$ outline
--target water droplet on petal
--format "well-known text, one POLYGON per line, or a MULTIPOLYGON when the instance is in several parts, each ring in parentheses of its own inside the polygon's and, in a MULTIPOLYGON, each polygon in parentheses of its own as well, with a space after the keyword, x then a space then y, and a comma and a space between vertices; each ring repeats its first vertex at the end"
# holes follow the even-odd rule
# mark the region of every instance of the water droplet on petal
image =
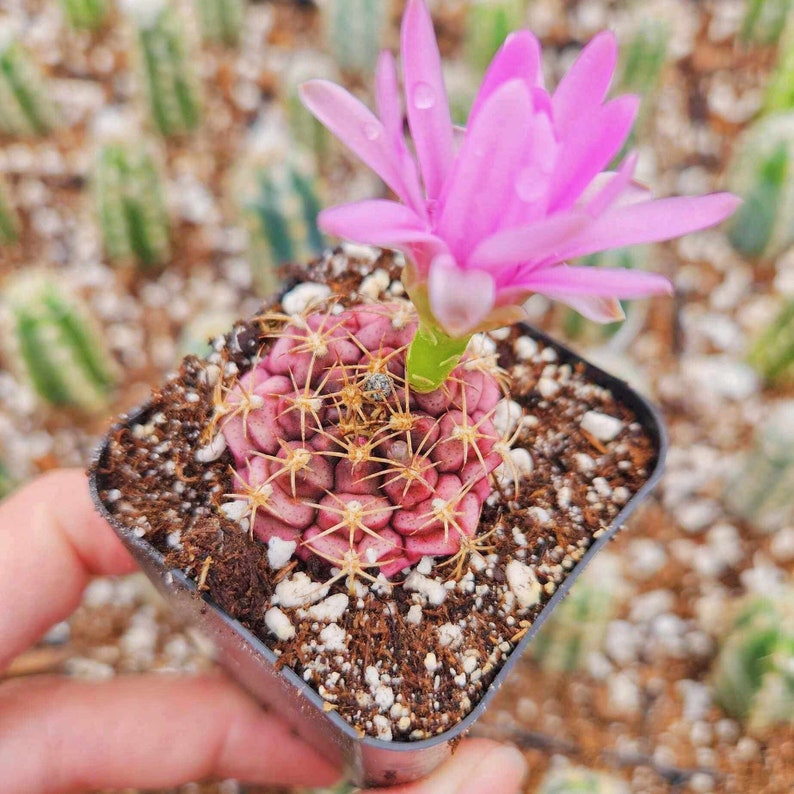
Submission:
POLYGON ((436 99, 434 90, 428 83, 420 82, 414 85, 412 97, 414 106, 418 109, 429 109, 433 107, 436 99))
POLYGON ((381 129, 380 125, 374 122, 368 122, 363 125, 362 130, 364 135, 368 140, 373 141, 377 140, 380 137, 381 129))
POLYGON ((536 169, 528 168, 524 168, 517 174, 514 184, 515 190, 518 197, 524 202, 529 203, 539 198, 543 193, 545 186, 544 181, 536 169))

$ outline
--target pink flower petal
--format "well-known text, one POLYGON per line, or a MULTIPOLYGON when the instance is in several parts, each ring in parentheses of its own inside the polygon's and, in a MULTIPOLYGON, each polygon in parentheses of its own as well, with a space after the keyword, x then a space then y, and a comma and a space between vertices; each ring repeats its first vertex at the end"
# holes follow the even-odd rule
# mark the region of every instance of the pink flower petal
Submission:
POLYGON ((587 118, 592 109, 601 104, 607 93, 617 62, 617 46, 614 34, 608 31, 604 31, 593 38, 584 48, 571 68, 560 81, 552 97, 555 125, 558 132, 562 138, 566 137, 573 126, 587 118))
POLYGON ((625 95, 597 109, 572 129, 570 134, 563 142, 553 177, 548 209, 551 212, 566 208, 574 204, 589 183, 617 154, 630 133, 639 105, 638 97, 625 95))
POLYGON ((578 234, 562 245, 549 261, 562 261, 609 249, 644 243, 663 241, 715 225, 733 213, 742 200, 730 193, 717 193, 704 196, 675 197, 645 201, 611 209, 593 221, 578 234))
POLYGON ((667 278, 659 274, 621 268, 557 265, 552 267, 537 269, 527 274, 521 281, 520 287, 549 296, 561 295, 570 296, 584 295, 614 298, 636 298, 656 294, 672 294, 672 285, 667 278))
POLYGON ((494 281, 490 274, 482 270, 462 271, 457 267, 453 258, 448 255, 440 255, 435 258, 431 264, 428 277, 428 293, 431 311, 444 330, 452 336, 462 336, 478 325, 488 315, 494 304, 496 291, 494 281))
POLYGON ((400 169, 399 155, 394 149, 381 121, 364 105, 340 86, 325 80, 312 80, 299 86, 300 96, 303 103, 326 127, 344 143, 396 193, 404 202, 409 203, 410 196, 404 184, 400 169))
POLYGON ((630 186, 638 158, 636 153, 632 152, 622 162, 617 172, 605 183, 603 187, 587 205, 587 212, 594 217, 598 217, 611 206, 630 186))
POLYGON ((569 306, 587 319, 602 324, 625 320, 625 313, 620 303, 616 298, 590 295, 576 295, 550 294, 545 292, 546 297, 569 306))
POLYGON ((437 199, 440 195, 445 181, 452 167, 454 152, 452 124, 447 97, 442 75, 440 56, 429 11, 421 0, 409 0, 403 19, 401 37, 401 53, 408 120, 428 199, 437 199))
POLYGON ((484 103, 481 111, 469 128, 440 202, 442 207, 436 228, 460 263, 464 262, 478 241, 492 232, 509 202, 516 199, 513 163, 519 160, 525 147, 531 111, 531 100, 526 86, 521 80, 511 80, 498 88, 484 103))
POLYGON ((540 46, 534 35, 528 31, 519 31, 509 35, 489 66, 474 102, 469 118, 469 125, 473 122, 486 100, 503 84, 514 79, 522 80, 531 89, 542 85, 541 55, 540 46))

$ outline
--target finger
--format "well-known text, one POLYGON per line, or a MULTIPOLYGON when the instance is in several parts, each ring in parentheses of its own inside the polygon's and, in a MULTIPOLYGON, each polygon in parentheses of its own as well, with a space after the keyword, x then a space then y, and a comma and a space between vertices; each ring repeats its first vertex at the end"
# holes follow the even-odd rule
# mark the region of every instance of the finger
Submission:
POLYGON ((340 773, 293 734, 283 721, 262 711, 222 675, 187 678, 148 675, 91 683, 49 677, 36 680, 10 681, 0 686, 0 777, 3 793, 84 791, 107 788, 152 788, 169 787, 211 776, 231 777, 249 782, 282 785, 331 785, 340 773))
POLYGON ((68 616, 78 605, 82 592, 91 574, 124 574, 134 569, 134 563, 108 525, 96 512, 91 500, 86 476, 78 470, 63 470, 44 475, 21 489, 0 504, 0 605, 0 671, 16 655, 35 641, 52 625, 68 616))
POLYGON ((471 739, 463 741, 452 757, 426 778, 418 782, 392 788, 367 791, 360 794, 517 794, 521 791, 527 769, 524 757, 515 747, 504 745, 485 739, 471 739))

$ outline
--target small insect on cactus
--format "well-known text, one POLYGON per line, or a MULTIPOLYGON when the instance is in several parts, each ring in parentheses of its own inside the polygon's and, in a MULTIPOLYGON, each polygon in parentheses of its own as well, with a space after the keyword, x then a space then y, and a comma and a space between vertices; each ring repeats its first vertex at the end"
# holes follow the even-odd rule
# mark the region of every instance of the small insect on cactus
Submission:
POLYGON ((201 101, 197 79, 194 72, 195 58, 186 33, 186 26, 176 8, 162 0, 147 0, 138 4, 128 0, 125 5, 136 29, 138 44, 139 70, 143 81, 152 121, 156 129, 165 137, 188 133, 196 129, 201 121, 201 101))
POLYGON ((598 772, 582 767, 567 766, 554 769, 545 776, 538 790, 538 794, 629 794, 629 788, 623 780, 602 772, 598 772))
POLYGON ((17 240, 19 232, 19 219, 6 182, 0 175, 0 245, 5 244, 12 243, 17 240))
POLYGON ((482 75, 510 32, 522 27, 526 16, 527 0, 475 0, 466 7, 465 59, 477 75, 482 75))
POLYGON ((711 684, 716 702, 732 716, 743 721, 750 733, 762 736, 776 724, 794 724, 794 613, 792 609, 794 593, 786 587, 773 595, 754 595, 746 597, 741 603, 727 635, 723 639, 711 675, 711 684))
POLYGON ((143 143, 117 140, 101 145, 97 153, 93 177, 94 197, 105 249, 110 259, 123 262, 133 260, 146 269, 167 262, 170 255, 168 211, 165 204, 163 185, 156 163, 143 143))
POLYGON ((247 0, 195 0, 195 6, 200 26, 202 38, 206 41, 218 43, 228 47, 234 47, 239 43, 244 23, 247 0))
POLYGON ((785 526, 794 516, 794 405, 794 401, 785 401, 775 407, 757 429, 753 445, 745 457, 737 473, 726 486, 724 497, 726 505, 732 512, 745 520, 760 532, 772 532, 785 526))
POLYGON ((111 10, 111 3, 107 0, 61 0, 61 7, 70 26, 76 30, 96 30, 103 26, 111 10))
POLYGON ((71 405, 87 411, 99 410, 105 406, 116 379, 116 367, 101 342, 101 338, 86 307, 76 298, 64 290, 63 279, 57 275, 43 272, 23 272, 10 277, 3 286, 0 296, 4 351, 10 364, 42 400, 53 405, 71 405))
POLYGON ((54 103, 50 97, 46 79, 27 51, 19 42, 14 40, 14 34, 8 29, 0 27, 0 132, 11 135, 28 136, 37 136, 46 134, 56 127, 59 121, 59 113, 54 103))
POLYGON ((794 154, 794 112, 762 118, 746 131, 738 143, 736 152, 728 170, 728 181, 732 190, 743 197, 744 203, 731 221, 728 231, 729 241, 739 253, 749 257, 774 258, 794 242, 794 181, 791 177, 794 154))
POLYGON ((345 72, 362 75, 369 73, 374 66, 384 38, 389 19, 389 4, 378 0, 323 0, 319 5, 326 47, 340 68, 345 72))

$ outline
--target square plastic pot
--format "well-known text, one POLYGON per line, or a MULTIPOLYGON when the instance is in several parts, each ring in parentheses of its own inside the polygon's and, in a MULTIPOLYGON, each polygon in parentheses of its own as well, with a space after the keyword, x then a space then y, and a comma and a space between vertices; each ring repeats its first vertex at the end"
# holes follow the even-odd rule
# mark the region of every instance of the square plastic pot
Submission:
POLYGON ((667 447, 666 431, 657 410, 623 381, 586 362, 574 352, 535 329, 523 325, 522 331, 556 350, 561 363, 584 364, 586 377, 594 383, 609 389, 616 399, 631 408, 656 447, 656 463, 646 482, 622 509, 607 530, 597 538, 557 590, 501 668, 487 691, 470 713, 447 731, 431 738, 414 742, 388 742, 360 734, 334 710, 326 711, 326 704, 318 693, 289 668, 276 669, 277 657, 262 641, 221 609, 179 570, 166 567, 161 553, 111 514, 99 496, 99 478, 108 450, 109 439, 121 428, 132 424, 149 409, 144 405, 115 425, 96 452, 90 475, 90 486, 97 509, 111 525, 143 570, 184 619, 194 624, 215 643, 220 661, 230 674, 258 700, 290 723, 304 739, 334 763, 346 766, 354 784, 365 786, 383 786, 407 782, 427 775, 451 754, 456 744, 480 717, 535 635, 594 556, 605 546, 658 481, 662 473, 667 447))

